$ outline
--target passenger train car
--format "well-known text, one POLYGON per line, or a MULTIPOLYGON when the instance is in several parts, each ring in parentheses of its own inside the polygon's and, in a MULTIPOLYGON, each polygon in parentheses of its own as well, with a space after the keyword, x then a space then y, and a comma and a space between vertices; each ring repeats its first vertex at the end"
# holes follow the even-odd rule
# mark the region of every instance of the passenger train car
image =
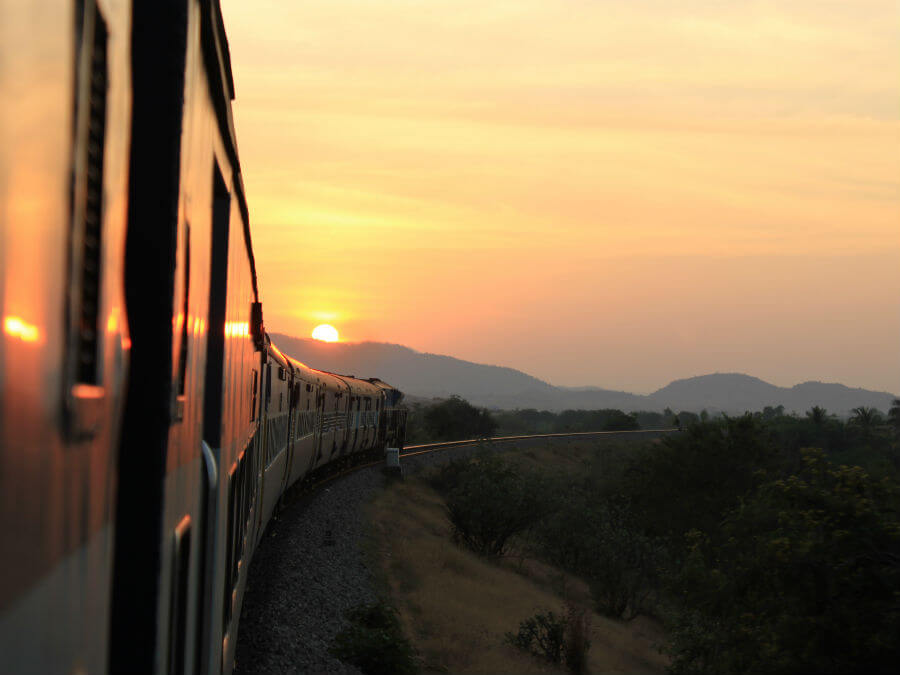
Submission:
POLYGON ((2 0, 2 84, 5 93, 0 172, 0 299, 4 328, 0 352, 0 510, 4 567, 0 580, 0 670, 18 673, 230 673, 249 561, 266 525, 289 486, 403 443, 405 420, 401 393, 386 383, 318 371, 282 353, 266 334, 231 109, 234 93, 227 42, 217 0, 36 0, 30 3, 2 0))

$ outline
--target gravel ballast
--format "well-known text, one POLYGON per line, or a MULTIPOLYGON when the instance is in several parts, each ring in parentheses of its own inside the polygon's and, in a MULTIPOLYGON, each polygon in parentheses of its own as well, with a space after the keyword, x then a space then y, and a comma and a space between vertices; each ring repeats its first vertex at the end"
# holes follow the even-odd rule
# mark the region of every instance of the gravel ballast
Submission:
MULTIPOLYGON (((367 569, 363 543, 365 532, 364 506, 371 498, 374 491, 383 487, 385 479, 380 465, 363 469, 333 481, 325 487, 289 506, 270 522, 251 563, 239 626, 235 670, 242 675, 281 673, 360 673, 357 669, 332 657, 327 651, 335 636, 345 626, 344 613, 348 608, 376 600, 374 575, 367 569)), ((477 448, 466 446, 401 460, 404 475, 411 475, 424 466, 473 453, 477 448)))

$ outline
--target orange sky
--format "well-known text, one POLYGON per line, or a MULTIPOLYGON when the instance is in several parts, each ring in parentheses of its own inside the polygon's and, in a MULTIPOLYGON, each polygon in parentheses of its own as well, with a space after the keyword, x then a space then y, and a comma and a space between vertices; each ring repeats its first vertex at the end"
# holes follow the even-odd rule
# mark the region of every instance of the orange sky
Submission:
POLYGON ((716 371, 743 371, 785 386, 811 378, 900 392, 900 7, 894 0, 689 1, 651 0, 307 0, 300 2, 222 0, 236 83, 235 115, 267 328, 305 337, 318 322, 332 322, 348 340, 378 340, 519 369, 555 383, 650 391, 673 379, 716 371))

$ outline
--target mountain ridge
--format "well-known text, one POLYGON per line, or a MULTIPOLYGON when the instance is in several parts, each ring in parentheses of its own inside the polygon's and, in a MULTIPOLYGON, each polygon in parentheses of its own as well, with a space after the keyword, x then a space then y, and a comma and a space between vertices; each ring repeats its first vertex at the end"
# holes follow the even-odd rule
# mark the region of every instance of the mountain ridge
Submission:
POLYGON ((273 333, 271 338, 283 351, 313 368, 362 377, 379 377, 412 396, 420 398, 442 398, 456 394, 476 405, 500 409, 533 408, 550 410, 618 408, 626 411, 671 409, 698 412, 702 410, 735 414, 783 405, 786 411, 802 413, 816 404, 838 415, 848 415, 854 407, 865 406, 887 411, 896 395, 888 393, 811 380, 788 387, 781 387, 744 373, 714 373, 675 380, 654 392, 644 395, 596 387, 559 387, 513 368, 476 363, 450 356, 420 352, 403 345, 368 341, 355 343, 331 343, 273 333))

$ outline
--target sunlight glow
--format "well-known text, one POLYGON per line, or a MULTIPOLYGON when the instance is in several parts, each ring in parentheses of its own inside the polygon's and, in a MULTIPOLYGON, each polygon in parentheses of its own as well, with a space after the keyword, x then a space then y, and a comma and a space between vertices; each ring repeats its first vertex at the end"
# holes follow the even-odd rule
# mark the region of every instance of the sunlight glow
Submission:
POLYGON ((238 321, 229 321, 225 323, 225 333, 226 337, 245 337, 250 335, 249 323, 238 321))
POLYGON ((312 330, 312 337, 315 339, 327 342, 337 342, 339 339, 338 331, 332 326, 328 324, 321 324, 312 330))
POLYGON ((16 337, 25 342, 36 342, 39 337, 39 332, 37 326, 28 323, 18 317, 12 316, 7 316, 4 320, 4 332, 13 337, 16 337))

